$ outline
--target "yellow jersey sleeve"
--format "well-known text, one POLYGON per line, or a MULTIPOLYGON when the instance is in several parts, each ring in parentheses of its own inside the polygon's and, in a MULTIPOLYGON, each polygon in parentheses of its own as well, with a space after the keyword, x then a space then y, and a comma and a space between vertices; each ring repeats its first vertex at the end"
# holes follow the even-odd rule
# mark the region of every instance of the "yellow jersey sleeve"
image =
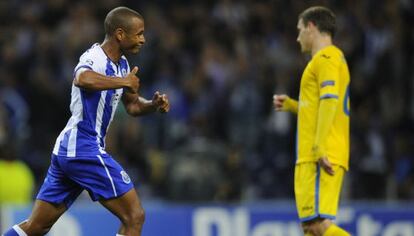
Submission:
POLYGON ((339 82, 340 74, 339 76, 340 66, 340 61, 338 57, 333 54, 323 53, 318 55, 316 59, 315 64, 316 77, 318 81, 320 99, 333 98, 339 99, 339 82))
POLYGON ((297 101, 293 99, 288 97, 283 104, 283 105, 282 109, 286 111, 287 111, 297 114, 298 110, 298 103, 297 101))

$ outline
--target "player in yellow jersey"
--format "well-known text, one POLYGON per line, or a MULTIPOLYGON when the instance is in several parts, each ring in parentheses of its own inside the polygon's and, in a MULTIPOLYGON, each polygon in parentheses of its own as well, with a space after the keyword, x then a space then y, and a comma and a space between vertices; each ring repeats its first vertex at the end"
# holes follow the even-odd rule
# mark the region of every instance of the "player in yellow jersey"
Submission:
POLYGON ((336 215, 344 174, 348 170, 349 154, 349 86, 350 78, 348 68, 342 51, 333 45, 332 41, 335 31, 335 16, 332 11, 324 7, 315 6, 307 9, 300 14, 297 27, 299 32, 297 40, 300 44, 303 53, 310 53, 312 57, 305 69, 301 79, 299 101, 292 99, 286 95, 274 95, 273 101, 276 111, 289 111, 297 114, 297 159, 295 167, 295 198, 298 213, 305 235, 326 236, 334 236, 351 235, 332 222, 336 215))

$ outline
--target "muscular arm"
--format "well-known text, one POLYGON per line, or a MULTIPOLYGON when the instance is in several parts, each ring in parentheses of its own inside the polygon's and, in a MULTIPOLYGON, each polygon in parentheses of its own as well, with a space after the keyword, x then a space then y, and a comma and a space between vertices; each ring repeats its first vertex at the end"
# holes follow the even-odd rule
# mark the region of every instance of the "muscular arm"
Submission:
POLYGON ((104 76, 104 75, 98 73, 91 70, 82 70, 77 72, 74 82, 75 87, 76 86, 84 89, 97 91, 101 90, 116 89, 126 87, 128 86, 128 81, 124 80, 120 78, 104 76))
POLYGON ((81 69, 75 73, 74 85, 84 89, 96 91, 112 89, 127 88, 130 92, 137 93, 139 86, 139 80, 136 76, 138 69, 137 67, 134 67, 132 71, 123 78, 117 77, 111 77, 103 75, 91 70, 85 69, 81 69))
POLYGON ((132 116, 138 116, 143 115, 157 111, 157 105, 153 104, 152 100, 147 100, 144 98, 139 96, 139 94, 137 93, 124 92, 123 96, 122 97, 122 101, 126 109, 128 114, 132 116))

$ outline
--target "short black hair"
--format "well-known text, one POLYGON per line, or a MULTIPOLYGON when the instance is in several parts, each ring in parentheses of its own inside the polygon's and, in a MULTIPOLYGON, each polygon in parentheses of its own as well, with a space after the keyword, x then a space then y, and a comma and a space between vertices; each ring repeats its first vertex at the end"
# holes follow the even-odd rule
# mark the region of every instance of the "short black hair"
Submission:
POLYGON ((328 33, 329 34, 330 34, 332 38, 335 34, 336 32, 336 17, 334 13, 329 9, 325 7, 321 6, 315 6, 309 8, 305 10, 299 15, 299 19, 303 19, 302 20, 305 26, 310 22, 311 22, 316 25, 320 32, 328 33))
POLYGON ((130 19, 134 17, 136 17, 142 20, 143 20, 143 17, 137 12, 129 8, 121 6, 122 7, 119 7, 115 8, 108 13, 105 19, 104 24, 105 34, 108 36, 112 36, 116 29, 121 28, 127 31, 130 29, 130 19))

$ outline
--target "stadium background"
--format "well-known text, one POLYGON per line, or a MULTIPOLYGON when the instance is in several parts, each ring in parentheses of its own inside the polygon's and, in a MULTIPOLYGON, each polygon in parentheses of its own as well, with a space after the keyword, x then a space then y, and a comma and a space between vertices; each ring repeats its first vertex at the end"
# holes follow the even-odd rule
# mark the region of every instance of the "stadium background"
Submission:
MULTIPOLYGON (((301 54, 296 38, 297 15, 307 7, 315 4, 329 6, 337 15, 338 31, 334 42, 344 50, 351 72, 351 167, 344 186, 342 202, 351 204, 375 200, 382 205, 396 204, 405 207, 414 197, 414 28, 414 3, 408 0, 320 1, 291 1, 277 0, 261 1, 209 0, 203 1, 173 0, 133 1, 105 0, 101 1, 37 0, 8 0, 0 3, 0 159, 22 160, 30 169, 34 177, 33 189, 35 194, 42 182, 50 160, 50 152, 57 136, 69 118, 70 91, 73 69, 81 53, 94 43, 103 41, 103 20, 107 12, 115 6, 124 5, 135 9, 145 17, 146 44, 138 56, 129 57, 131 65, 139 65, 140 91, 148 98, 156 89, 168 94, 172 107, 168 115, 157 114, 136 119, 128 117, 123 109, 119 110, 111 128, 107 143, 108 149, 123 166, 134 180, 143 202, 161 202, 171 204, 223 204, 231 207, 240 204, 266 202, 270 206, 293 201, 293 178, 295 119, 292 115, 272 112, 272 94, 285 92, 295 98, 298 94, 300 75, 308 59, 301 54)), ((88 195, 82 195, 77 202, 90 202, 88 195)))

